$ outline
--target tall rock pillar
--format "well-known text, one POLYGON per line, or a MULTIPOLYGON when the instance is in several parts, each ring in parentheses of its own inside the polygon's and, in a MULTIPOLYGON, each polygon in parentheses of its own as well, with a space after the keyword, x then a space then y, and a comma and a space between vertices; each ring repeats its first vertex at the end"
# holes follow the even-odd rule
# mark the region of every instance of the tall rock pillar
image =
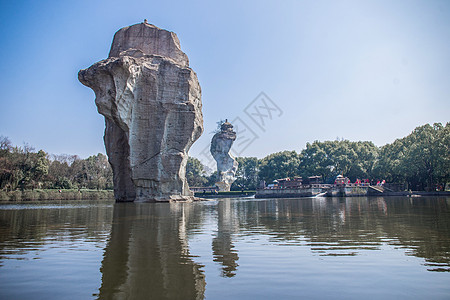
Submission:
POLYGON ((232 155, 231 156, 230 150, 233 143, 236 139, 236 132, 233 131, 233 125, 226 120, 221 126, 221 130, 214 135, 211 142, 210 151, 217 163, 218 181, 216 184, 220 191, 230 191, 231 184, 236 180, 235 175, 238 168, 238 163, 232 155))
POLYGON ((193 198, 193 194, 189 189, 185 176, 188 150, 203 132, 203 124, 201 96, 201 89, 195 72, 190 68, 187 55, 182 52, 179 41, 175 33, 161 29, 145 22, 120 29, 115 35, 108 58, 96 63, 87 69, 79 71, 78 77, 81 83, 93 89, 96 96, 95 102, 99 113, 105 117, 105 131, 104 140, 109 161, 114 172, 114 192, 116 200, 120 202, 131 201, 143 201, 147 202, 178 200, 189 200, 193 198))

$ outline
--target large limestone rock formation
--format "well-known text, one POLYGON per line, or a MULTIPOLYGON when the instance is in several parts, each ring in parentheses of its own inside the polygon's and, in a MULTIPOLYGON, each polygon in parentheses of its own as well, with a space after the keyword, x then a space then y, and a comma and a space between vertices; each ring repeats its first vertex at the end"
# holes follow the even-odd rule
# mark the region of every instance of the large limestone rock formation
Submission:
POLYGON ((163 30, 146 22, 123 28, 115 34, 109 57, 78 73, 80 82, 93 89, 95 93, 98 112, 104 116, 106 125, 104 140, 108 157, 114 173, 114 192, 117 201, 151 201, 190 200, 193 196, 185 178, 185 168, 187 161, 187 153, 193 143, 199 138, 203 131, 201 89, 195 72, 190 68, 187 56, 181 50, 179 41, 175 33, 163 30))
POLYGON ((236 132, 233 131, 233 126, 226 120, 221 126, 221 131, 215 134, 212 139, 211 144, 210 151, 217 163, 217 170, 219 178, 218 182, 216 184, 220 191, 229 191, 232 184, 235 180, 235 174, 238 168, 238 164, 234 157, 230 154, 230 150, 232 145, 236 138, 236 132))

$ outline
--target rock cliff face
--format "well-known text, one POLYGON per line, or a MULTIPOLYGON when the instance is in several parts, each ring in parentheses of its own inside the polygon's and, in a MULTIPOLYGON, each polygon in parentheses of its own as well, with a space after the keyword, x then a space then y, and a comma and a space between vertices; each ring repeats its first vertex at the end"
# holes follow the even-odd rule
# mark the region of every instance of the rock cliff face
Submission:
POLYGON ((104 116, 106 126, 104 140, 108 157, 114 173, 114 192, 117 201, 150 201, 189 200, 193 198, 185 178, 185 169, 187 161, 187 153, 193 143, 199 138, 203 131, 203 124, 201 96, 201 89, 195 72, 188 67, 189 63, 187 56, 181 50, 179 40, 175 34, 144 22, 120 29, 115 35, 108 58, 80 71, 78 75, 80 82, 94 90, 98 112, 104 116))
POLYGON ((215 134, 212 139, 211 144, 210 151, 217 163, 217 170, 219 178, 218 182, 216 184, 220 191, 229 191, 232 184, 235 180, 235 174, 238 168, 238 164, 234 157, 230 154, 230 150, 232 145, 236 138, 236 132, 233 131, 233 126, 227 121, 221 125, 221 131, 215 134))

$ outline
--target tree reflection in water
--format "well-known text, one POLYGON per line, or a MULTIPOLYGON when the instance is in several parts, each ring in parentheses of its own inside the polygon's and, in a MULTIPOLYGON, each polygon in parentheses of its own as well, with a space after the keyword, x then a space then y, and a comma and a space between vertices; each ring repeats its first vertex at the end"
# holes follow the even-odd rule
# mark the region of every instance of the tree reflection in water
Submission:
POLYGON ((245 202, 234 201, 230 209, 232 214, 237 216, 240 235, 264 234, 270 236, 272 243, 309 246, 312 252, 322 256, 351 256, 358 255, 365 250, 380 250, 383 245, 389 245, 399 248, 406 249, 406 254, 418 257, 425 258, 428 271, 450 271, 450 199, 445 197, 440 198, 436 197, 409 198, 405 197, 373 198, 355 198, 275 199, 270 200, 245 202))

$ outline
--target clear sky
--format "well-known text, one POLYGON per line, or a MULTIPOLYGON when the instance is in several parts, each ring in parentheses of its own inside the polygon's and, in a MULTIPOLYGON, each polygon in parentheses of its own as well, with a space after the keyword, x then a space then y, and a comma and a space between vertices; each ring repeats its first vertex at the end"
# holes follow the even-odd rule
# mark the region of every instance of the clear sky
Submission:
POLYGON ((78 82, 77 72, 107 57, 114 33, 122 27, 141 22, 145 19, 157 26, 177 33, 183 50, 189 57, 191 66, 197 74, 202 88, 203 111, 205 132, 189 153, 197 158, 210 141, 218 120, 227 118, 247 125, 245 136, 252 135, 238 146, 240 155, 261 157, 282 150, 302 150, 308 142, 339 139, 369 140, 380 146, 407 135, 417 126, 429 123, 450 121, 450 1, 288 1, 114 1, 43 1, 0 1, 1 44, 0 101, 0 135, 9 137, 15 145, 28 144, 54 154, 75 154, 84 157, 100 152, 105 153, 103 142, 104 120, 97 112, 92 91, 78 82), (253 115, 255 107, 268 118, 253 115), (266 111, 260 101, 265 101, 270 110, 266 111), (270 100, 258 97, 262 91, 270 100))

